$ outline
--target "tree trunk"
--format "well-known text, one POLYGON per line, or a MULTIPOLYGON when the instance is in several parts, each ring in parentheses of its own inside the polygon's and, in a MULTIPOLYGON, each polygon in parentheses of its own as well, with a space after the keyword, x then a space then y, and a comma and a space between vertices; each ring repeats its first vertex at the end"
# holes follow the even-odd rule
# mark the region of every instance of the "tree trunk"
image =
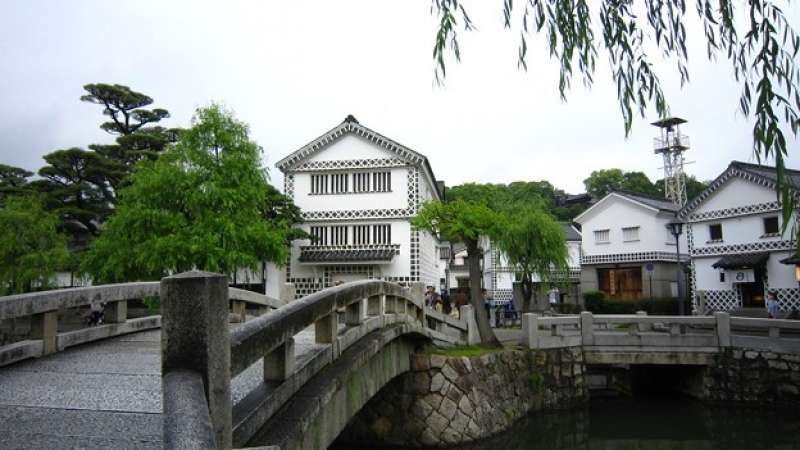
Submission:
POLYGON ((500 347, 501 345, 489 323, 489 317, 484 302, 481 285, 480 255, 476 239, 465 243, 467 247, 467 263, 469 271, 470 289, 470 302, 474 310, 479 333, 482 344, 500 347))
POLYGON ((521 284, 521 289, 523 304, 523 312, 527 313, 531 312, 531 300, 533 292, 532 283, 530 275, 524 272, 521 284))

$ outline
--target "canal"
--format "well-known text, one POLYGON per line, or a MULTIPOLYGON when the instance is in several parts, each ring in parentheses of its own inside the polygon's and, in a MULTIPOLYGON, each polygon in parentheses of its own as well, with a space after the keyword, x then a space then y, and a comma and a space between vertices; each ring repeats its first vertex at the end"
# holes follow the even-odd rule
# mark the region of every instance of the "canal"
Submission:
MULTIPOLYGON (((800 450, 800 405, 794 411, 770 411, 730 406, 711 406, 686 398, 675 396, 650 396, 634 398, 594 398, 586 409, 551 413, 535 413, 521 420, 511 429, 490 439, 469 445, 451 448, 454 450, 569 450, 574 449, 591 450, 644 449, 695 450, 717 449, 732 450, 782 449, 800 450)), ((356 447, 336 443, 330 450, 360 450, 379 447, 356 447)))

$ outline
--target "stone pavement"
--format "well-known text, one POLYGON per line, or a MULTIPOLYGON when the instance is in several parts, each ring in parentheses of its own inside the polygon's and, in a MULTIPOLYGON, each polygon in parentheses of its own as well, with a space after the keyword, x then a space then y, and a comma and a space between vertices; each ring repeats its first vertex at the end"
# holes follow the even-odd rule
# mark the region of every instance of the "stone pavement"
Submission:
MULTIPOLYGON (((151 330, 80 346, 43 358, 30 360, 0 369, 0 449, 104 449, 115 448, 140 449, 161 448, 161 415, 160 330, 151 330)), ((233 403, 239 402, 248 392, 261 383, 263 364, 259 361, 233 380, 232 387, 233 403)), ((315 348, 313 330, 304 331, 295 337, 298 356, 315 348)))

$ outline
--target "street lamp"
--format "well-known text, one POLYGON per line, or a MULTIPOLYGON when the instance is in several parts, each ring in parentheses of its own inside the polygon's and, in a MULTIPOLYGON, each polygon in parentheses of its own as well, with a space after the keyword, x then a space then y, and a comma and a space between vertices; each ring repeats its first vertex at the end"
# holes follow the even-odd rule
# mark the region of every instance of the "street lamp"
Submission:
POLYGON ((676 265, 677 269, 676 274, 676 280, 678 303, 679 303, 678 307, 679 315, 684 315, 684 299, 682 295, 683 290, 682 287, 683 276, 680 258, 679 236, 682 234, 682 230, 683 222, 669 222, 666 226, 669 231, 675 238, 676 250, 676 265))

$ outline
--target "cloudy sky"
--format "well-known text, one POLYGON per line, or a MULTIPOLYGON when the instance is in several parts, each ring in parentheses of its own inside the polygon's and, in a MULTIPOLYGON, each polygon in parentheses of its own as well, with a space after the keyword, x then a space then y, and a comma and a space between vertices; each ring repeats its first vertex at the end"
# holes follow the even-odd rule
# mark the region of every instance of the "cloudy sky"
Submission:
MULTIPOLYGON (((653 178, 659 177, 660 162, 651 151, 655 129, 639 118, 629 138, 625 139, 613 82, 609 79, 605 57, 599 57, 597 82, 590 92, 577 83, 564 104, 557 95, 558 64, 548 59, 542 39, 534 41, 527 73, 516 67, 516 34, 502 30, 502 0, 466 1, 479 30, 462 38, 463 63, 450 65, 445 87, 433 84, 432 50, 435 25, 428 1, 351 0, 343 1, 139 1, 135 2, 3 0, 0 11, 0 162, 36 170, 42 165, 41 156, 53 150, 112 140, 97 126, 102 120, 99 107, 78 101, 84 84, 95 82, 120 83, 150 95, 172 114, 167 125, 186 127, 195 108, 213 101, 223 103, 251 126, 253 138, 265 148, 265 161, 276 184, 282 181, 273 163, 353 114, 363 124, 428 156, 438 177, 450 185, 467 181, 496 182, 545 179, 568 192, 581 192, 583 179, 594 169, 614 167, 643 171, 653 178)), ((687 171, 702 179, 714 178, 733 159, 752 161, 751 124, 737 112, 738 88, 725 61, 708 63, 699 27, 693 21, 689 26, 691 84, 681 89, 671 64, 659 64, 673 113, 689 120, 684 132, 692 137, 687 171)), ((794 23, 800 23, 797 1, 788 11, 794 23)), ((791 156, 790 165, 800 167, 800 156, 791 156)))

